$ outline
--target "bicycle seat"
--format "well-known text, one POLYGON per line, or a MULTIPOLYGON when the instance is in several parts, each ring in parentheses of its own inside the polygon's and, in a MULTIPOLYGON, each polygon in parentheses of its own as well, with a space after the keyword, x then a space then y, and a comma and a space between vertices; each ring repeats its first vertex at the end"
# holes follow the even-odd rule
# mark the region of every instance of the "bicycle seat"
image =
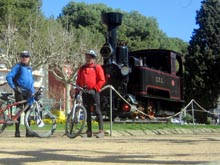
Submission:
POLYGON ((0 99, 4 100, 5 101, 10 100, 12 98, 13 94, 14 93, 1 93, 0 99))

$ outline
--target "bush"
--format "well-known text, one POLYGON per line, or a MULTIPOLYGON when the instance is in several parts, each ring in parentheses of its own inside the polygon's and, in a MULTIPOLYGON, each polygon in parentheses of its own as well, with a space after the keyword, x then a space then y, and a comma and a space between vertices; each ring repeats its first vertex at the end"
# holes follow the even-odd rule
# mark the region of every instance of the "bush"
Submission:
POLYGON ((188 114, 185 114, 187 115, 183 117, 183 121, 187 123, 193 123, 193 119, 192 115, 188 114))
POLYGON ((56 120, 57 125, 58 124, 62 124, 66 122, 66 117, 64 111, 56 110, 51 110, 51 113, 55 115, 57 117, 56 120))

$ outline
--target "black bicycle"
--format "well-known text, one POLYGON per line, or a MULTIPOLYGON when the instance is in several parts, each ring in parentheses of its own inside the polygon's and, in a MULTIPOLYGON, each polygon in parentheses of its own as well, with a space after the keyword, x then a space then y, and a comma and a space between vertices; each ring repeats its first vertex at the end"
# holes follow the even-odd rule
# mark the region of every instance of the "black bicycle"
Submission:
POLYGON ((76 95, 75 96, 73 103, 73 106, 70 113, 68 114, 66 122, 66 135, 70 138, 74 138, 81 134, 82 131, 85 126, 87 117, 87 113, 85 107, 83 106, 82 93, 85 92, 86 92, 86 90, 78 86, 74 86, 76 85, 72 86, 74 87, 75 91, 78 91, 76 95))

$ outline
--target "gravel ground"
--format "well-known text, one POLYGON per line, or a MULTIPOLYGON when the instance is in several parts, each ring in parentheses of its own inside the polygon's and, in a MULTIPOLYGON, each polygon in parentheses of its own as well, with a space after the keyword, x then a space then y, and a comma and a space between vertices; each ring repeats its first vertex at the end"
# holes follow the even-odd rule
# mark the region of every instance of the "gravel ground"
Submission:
POLYGON ((113 136, 106 136, 102 139, 93 138, 84 138, 78 137, 74 139, 69 139, 68 137, 64 136, 62 131, 57 131, 49 138, 28 138, 24 137, 24 132, 22 132, 23 137, 17 138, 14 137, 14 131, 6 130, 0 136, 0 149, 1 147, 0 156, 0 165, 27 165, 38 164, 42 165, 59 164, 71 165, 84 164, 94 165, 101 164, 120 164, 132 165, 136 164, 169 165, 175 164, 182 165, 192 164, 215 165, 220 164, 220 133, 200 133, 194 134, 190 133, 186 134, 145 134, 137 133, 133 135, 127 132, 125 133, 113 131, 113 136))

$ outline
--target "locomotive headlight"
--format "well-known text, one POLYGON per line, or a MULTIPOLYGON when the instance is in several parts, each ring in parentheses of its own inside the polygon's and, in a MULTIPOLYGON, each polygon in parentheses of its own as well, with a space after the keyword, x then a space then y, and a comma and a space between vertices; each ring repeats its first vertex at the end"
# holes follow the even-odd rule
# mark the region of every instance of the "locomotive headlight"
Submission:
POLYGON ((106 58, 110 58, 108 57, 113 53, 113 49, 111 45, 112 44, 106 43, 105 43, 102 48, 101 47, 100 53, 102 56, 102 57, 106 59, 106 58))
POLYGON ((126 66, 123 66, 121 69, 121 74, 124 76, 128 75, 130 71, 130 68, 126 66))

